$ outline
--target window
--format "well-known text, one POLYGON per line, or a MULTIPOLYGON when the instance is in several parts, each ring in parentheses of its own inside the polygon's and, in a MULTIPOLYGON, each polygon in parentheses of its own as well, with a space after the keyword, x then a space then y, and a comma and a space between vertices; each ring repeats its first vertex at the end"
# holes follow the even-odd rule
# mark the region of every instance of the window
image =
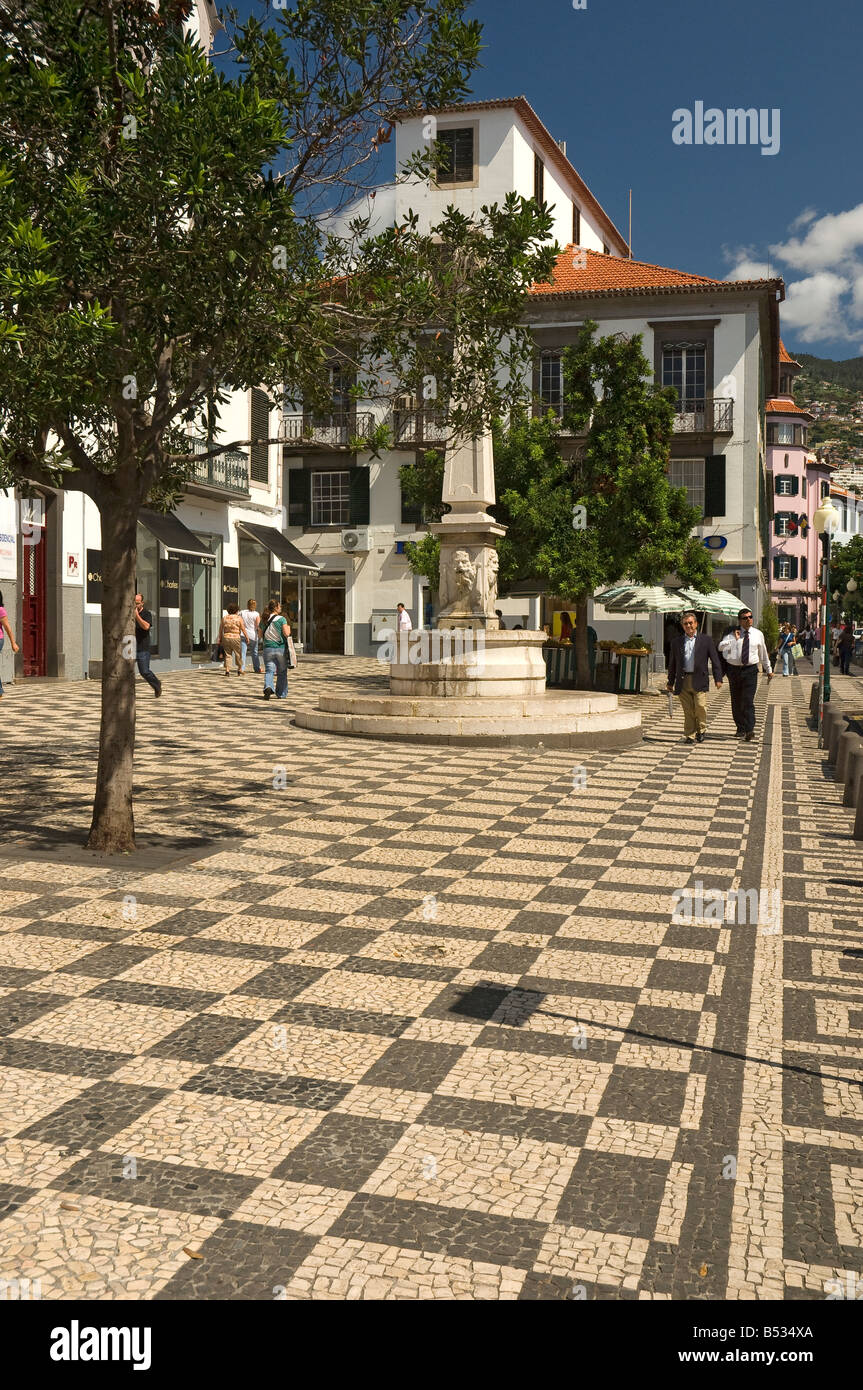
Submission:
POLYGON ((544 163, 539 155, 535 153, 534 164, 534 199, 539 203, 544 203, 544 163))
POLYGON ((830 485, 828 481, 822 481, 820 485, 820 496, 821 500, 829 496, 830 489, 830 485))
POLYGON ((788 537, 797 534, 797 519, 793 514, 777 512, 774 516, 774 535, 781 537, 788 537))
POLYGON ((798 491, 798 479, 793 475, 777 475, 775 482, 775 494, 789 496, 796 495, 798 491))
POLYGON ((703 342, 681 343, 664 343, 662 355, 662 385, 675 387, 683 411, 696 409, 696 403, 704 403, 706 386, 706 347, 703 342))
POLYGON ((794 444, 794 426, 789 423, 782 422, 776 424, 771 427, 774 435, 773 439, 768 441, 776 444, 785 445, 789 445, 794 444))
POLYGON ((471 183, 474 179, 474 127, 446 129, 438 132, 437 143, 440 161, 436 173, 436 182, 445 184, 462 183, 471 183))
POLYGON ((789 556, 776 557, 778 561, 777 565, 776 578, 783 580, 791 580, 791 560, 789 556))
POLYGON ((541 356, 540 364, 539 392, 544 414, 547 409, 551 409, 559 414, 562 407, 563 389, 562 366, 562 359, 560 353, 545 353, 541 356))
POLYGON ((780 376, 780 395, 791 395, 791 378, 787 375, 780 376))
POLYGON ((607 244, 603 243, 603 255, 610 255, 610 249, 607 244))
POLYGON ((801 494, 804 499, 807 495, 807 488, 808 484, 807 479, 805 476, 801 480, 801 494))
POLYGON ((669 472, 668 477, 670 485, 677 488, 685 488, 690 506, 697 508, 700 515, 704 516, 705 486, 705 458, 685 459, 672 458, 669 463, 669 472))
POLYGON ((573 203, 572 214, 572 241, 574 245, 581 245, 581 217, 580 210, 577 205, 573 203))
POLYGON ((160 577, 159 544, 155 536, 139 523, 137 529, 136 591, 141 593, 144 599, 144 604, 152 613, 149 647, 152 654, 158 654, 159 639, 160 577))
POLYGON ((311 499, 311 527, 333 525, 348 525, 350 518, 350 499, 349 470, 328 472, 314 472, 312 476, 311 499))
POLYGON ((269 400, 266 392, 254 387, 251 391, 250 412, 250 437, 252 441, 250 448, 250 476, 252 481, 267 484, 269 480, 269 446, 267 442, 269 434, 269 400))

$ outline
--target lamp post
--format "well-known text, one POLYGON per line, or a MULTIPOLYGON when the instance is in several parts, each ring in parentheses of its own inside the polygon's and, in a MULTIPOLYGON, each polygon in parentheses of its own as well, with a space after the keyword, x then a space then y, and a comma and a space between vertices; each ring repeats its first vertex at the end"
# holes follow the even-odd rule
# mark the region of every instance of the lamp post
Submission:
POLYGON ((836 528, 840 519, 838 510, 827 496, 813 515, 813 525, 821 541, 823 550, 822 567, 820 627, 821 629, 821 648, 819 680, 818 729, 818 747, 823 748, 823 712, 824 704, 830 701, 830 678, 829 655, 827 651, 827 618, 831 535, 836 528))

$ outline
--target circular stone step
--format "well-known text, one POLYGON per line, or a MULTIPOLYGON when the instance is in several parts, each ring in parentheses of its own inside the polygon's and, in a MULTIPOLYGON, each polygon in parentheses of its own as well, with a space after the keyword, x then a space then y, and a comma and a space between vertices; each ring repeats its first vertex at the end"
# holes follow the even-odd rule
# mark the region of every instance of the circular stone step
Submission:
POLYGON ((619 709, 615 695, 574 695, 556 694, 522 700, 421 700, 395 696, 365 697, 321 697, 320 709, 297 711, 294 724, 309 730, 395 741, 481 746, 540 745, 567 748, 603 748, 627 745, 641 741, 641 713, 633 709, 619 709))

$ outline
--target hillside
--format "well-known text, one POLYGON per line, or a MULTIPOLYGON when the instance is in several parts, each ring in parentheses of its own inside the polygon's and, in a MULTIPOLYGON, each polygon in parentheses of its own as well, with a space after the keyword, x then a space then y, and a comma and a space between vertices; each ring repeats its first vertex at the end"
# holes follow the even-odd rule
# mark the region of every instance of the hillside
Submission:
POLYGON ((810 354, 791 352, 804 369, 796 379, 794 385, 794 399, 809 409, 817 418, 810 429, 809 440, 812 447, 827 445, 831 455, 848 462, 863 462, 863 356, 844 360, 823 359, 810 354))

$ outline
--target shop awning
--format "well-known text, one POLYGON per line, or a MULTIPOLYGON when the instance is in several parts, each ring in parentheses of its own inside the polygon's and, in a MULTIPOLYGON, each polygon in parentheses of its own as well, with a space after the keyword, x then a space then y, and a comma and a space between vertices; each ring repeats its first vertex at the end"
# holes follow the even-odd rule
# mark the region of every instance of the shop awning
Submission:
POLYGON ((168 558, 172 560, 193 560, 209 567, 215 567, 215 555, 172 513, 160 513, 146 508, 139 511, 139 522, 168 549, 168 558))
POLYGON ((280 531, 273 527, 243 521, 237 523, 238 530, 270 551, 281 563, 284 568, 311 573, 315 573, 322 567, 302 552, 280 531))

